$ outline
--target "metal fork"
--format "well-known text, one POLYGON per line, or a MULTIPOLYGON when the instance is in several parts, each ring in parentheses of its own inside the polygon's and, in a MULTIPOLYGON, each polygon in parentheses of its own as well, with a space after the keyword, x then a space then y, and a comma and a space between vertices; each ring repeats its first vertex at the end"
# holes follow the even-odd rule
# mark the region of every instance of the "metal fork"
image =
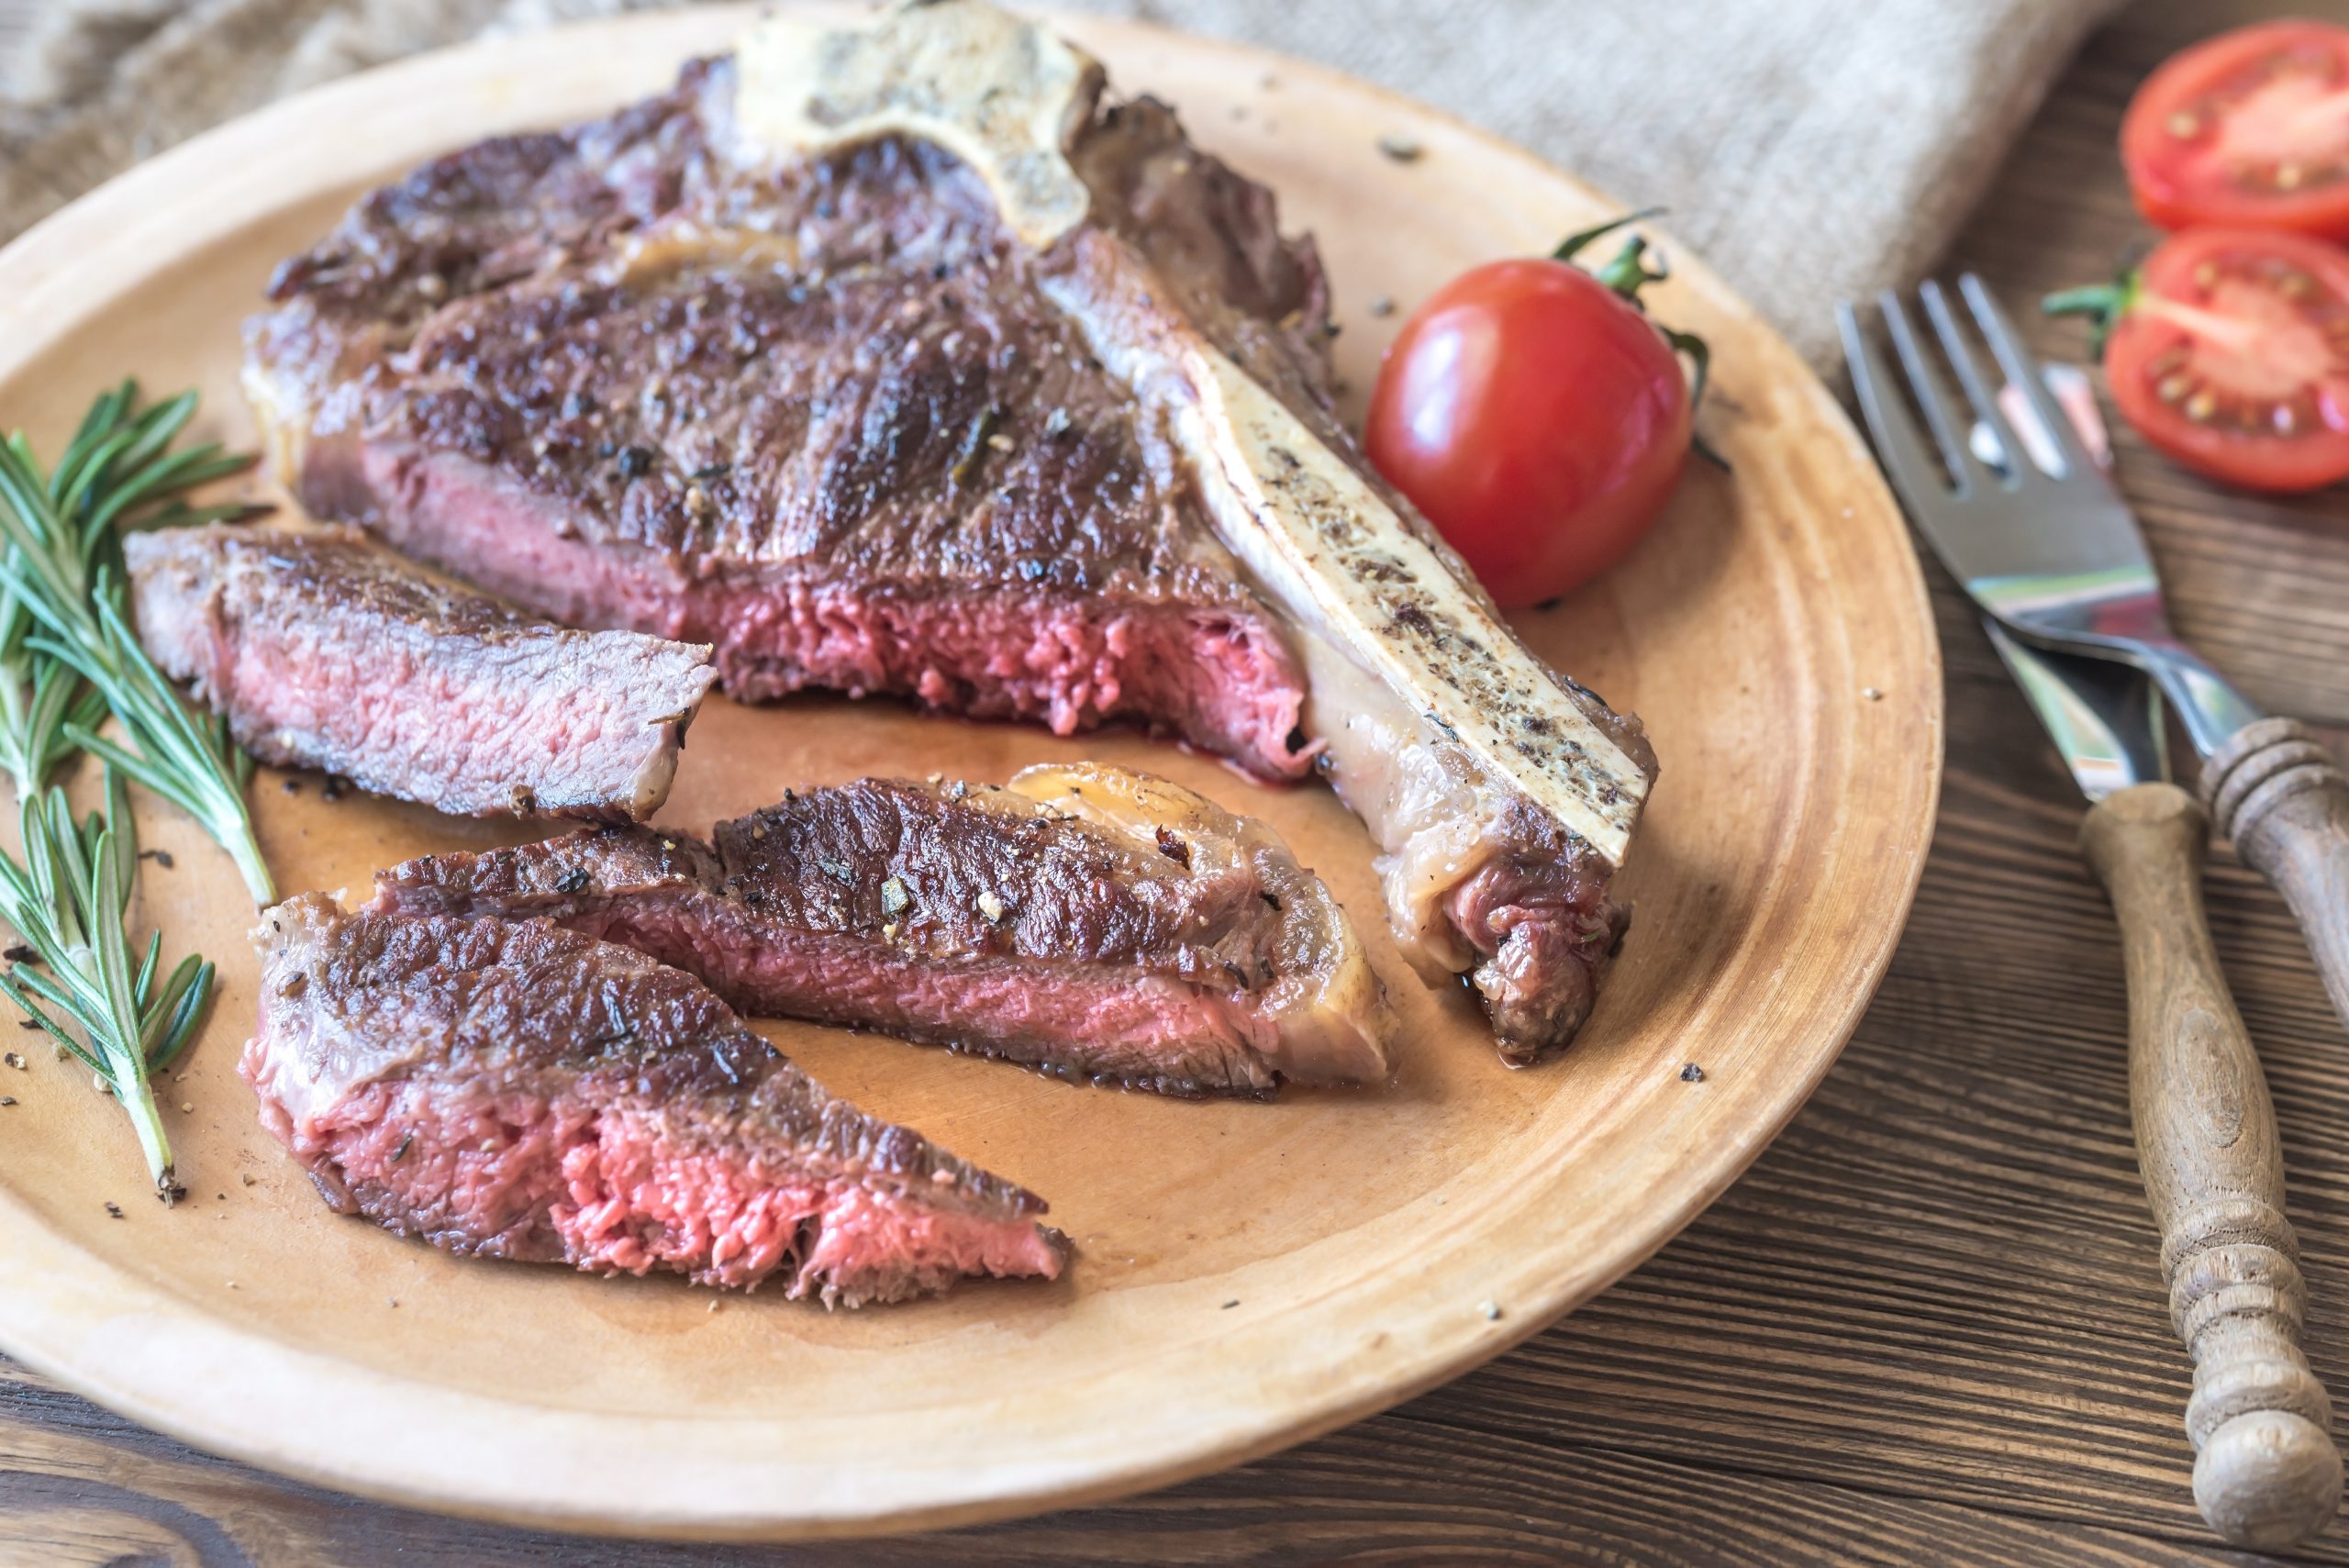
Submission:
POLYGON ((1934 339, 1975 418, 1990 430, 2003 456, 1994 466, 1965 444, 1943 385, 1900 298, 1887 293, 1879 301, 1903 376, 1897 380, 1847 305, 1838 310, 1857 396, 1887 469, 1920 530, 1980 606, 2024 642, 2128 662, 2147 673, 2169 697, 2203 762, 2199 790, 2221 831, 2281 892, 2299 923, 2337 1012, 2349 1023, 2349 782, 2319 741, 2294 719, 2266 717, 2175 634, 2142 533, 2121 497, 2097 470, 2004 312, 1977 277, 1965 275, 1958 289, 2006 386, 2023 400, 2058 465, 2043 469, 2005 413, 1946 292, 1928 282, 1919 295, 1934 339), (1899 402, 1904 380, 1932 441, 1899 402))

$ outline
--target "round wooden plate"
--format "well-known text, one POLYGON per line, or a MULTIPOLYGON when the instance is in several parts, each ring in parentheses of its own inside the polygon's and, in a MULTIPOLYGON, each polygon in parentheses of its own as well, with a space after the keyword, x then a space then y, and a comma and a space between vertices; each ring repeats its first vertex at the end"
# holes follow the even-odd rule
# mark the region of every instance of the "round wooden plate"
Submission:
MULTIPOLYGON (((1398 1079, 1384 1093, 1287 1093, 1277 1104, 1187 1103, 1084 1088, 879 1038, 777 1025, 771 1036, 832 1089, 1045 1195, 1080 1251, 1059 1284, 976 1283, 941 1301, 859 1312, 452 1258, 330 1214, 258 1125, 234 1063, 255 1011, 250 910, 225 858, 168 809, 141 806, 143 842, 173 857, 145 868, 143 917, 221 962, 222 996, 184 1073, 158 1087, 191 1200, 171 1210, 152 1202, 121 1113, 30 1032, 0 1127, 0 1347, 108 1406, 202 1446, 335 1487, 446 1510, 573 1529, 703 1538, 809 1536, 951 1525, 1103 1497, 1241 1461, 1395 1403, 1521 1340, 1647 1257, 1748 1165, 1832 1062, 1887 963, 1926 852, 1941 763, 1941 675, 1918 569, 1893 505, 1844 417, 1790 350, 1703 268, 1679 254, 1655 313, 1710 337, 1716 373, 1704 425, 1734 476, 1696 462, 1663 525, 1602 584, 1521 623, 1537 650, 1648 721, 1664 770, 1622 887, 1637 904, 1631 937, 1593 1022, 1566 1058, 1531 1072, 1505 1071, 1465 997, 1419 982, 1386 937, 1364 832, 1325 791, 1259 788, 1210 762, 1126 732, 1070 739, 825 699, 704 714, 662 820, 696 830, 805 782, 940 770, 990 781, 1030 761, 1090 756, 1160 771, 1276 824, 1352 909, 1407 1020, 1398 1079)), ((726 46, 747 10, 645 15, 428 56, 287 102, 161 157, 62 213, 0 255, 0 418, 54 451, 95 392, 128 372, 154 389, 203 388, 205 434, 253 440, 237 389, 240 327, 275 261, 320 236, 357 191, 473 138, 600 113, 662 85, 683 58, 726 46)), ((1312 66, 1136 26, 1070 19, 1120 86, 1175 102, 1198 139, 1279 191, 1286 226, 1315 232, 1339 292, 1341 368, 1360 397, 1394 320, 1372 302, 1414 300, 1468 262, 1546 248, 1618 205, 1469 128, 1312 66), (1408 163, 1380 154, 1390 133, 1424 148, 1408 163)), ((253 786, 264 845, 284 890, 362 888, 379 865, 508 833, 264 772, 253 786)))

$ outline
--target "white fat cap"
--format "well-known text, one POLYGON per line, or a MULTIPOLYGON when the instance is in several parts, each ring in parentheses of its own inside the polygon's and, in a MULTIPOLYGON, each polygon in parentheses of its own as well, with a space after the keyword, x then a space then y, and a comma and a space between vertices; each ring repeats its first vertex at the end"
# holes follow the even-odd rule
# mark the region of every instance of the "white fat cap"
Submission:
POLYGON ((892 134, 918 136, 950 150, 986 179, 1011 229, 1030 247, 1043 249, 1085 220, 1090 195, 1064 152, 1089 111, 1102 70, 1095 60, 1044 28, 977 0, 913 0, 855 28, 841 28, 785 12, 762 20, 738 41, 737 123, 746 140, 772 156, 810 151, 892 134))

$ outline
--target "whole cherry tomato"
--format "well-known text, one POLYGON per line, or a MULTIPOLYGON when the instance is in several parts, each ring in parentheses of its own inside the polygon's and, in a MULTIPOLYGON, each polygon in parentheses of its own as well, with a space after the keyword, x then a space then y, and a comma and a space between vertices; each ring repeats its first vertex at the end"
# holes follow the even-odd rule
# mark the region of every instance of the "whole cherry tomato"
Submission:
POLYGON ((2118 284, 2049 296, 2050 311, 2092 315, 2098 319, 2106 378, 2114 402, 2147 441, 2196 472, 2246 488, 2281 492, 2314 489, 2349 477, 2349 253, 2329 243, 2286 232, 2204 228, 2173 236, 2118 284))
POLYGON ((2316 21, 2285 20, 2232 30, 2176 53, 2148 77, 2132 100, 2121 131, 2121 153, 2138 206, 2151 221, 2173 230, 2199 225, 2277 228, 2349 241, 2349 28, 2316 21))
POLYGON ((1664 275, 1635 235, 1619 258, 1595 274, 1566 259, 1610 225, 1571 239, 1551 258, 1499 261, 1472 269, 1439 290, 1408 320, 1386 355, 1371 398, 1364 435, 1367 456, 1461 553, 1503 607, 1533 606, 1581 584, 1616 563, 1646 529, 1673 491, 1691 441, 1693 406, 1705 364, 1701 341, 1658 328, 1638 304, 1638 287, 1664 275), (1684 353, 1696 364, 1696 388, 1680 362, 1684 353))

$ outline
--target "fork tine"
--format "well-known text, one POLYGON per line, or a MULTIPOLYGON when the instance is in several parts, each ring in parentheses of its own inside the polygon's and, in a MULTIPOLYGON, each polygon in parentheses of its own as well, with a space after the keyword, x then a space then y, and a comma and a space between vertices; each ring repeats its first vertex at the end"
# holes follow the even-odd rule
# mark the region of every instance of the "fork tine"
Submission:
POLYGON ((1837 317, 1856 399, 1882 462, 1895 485, 1912 510, 1946 496, 1947 484, 1911 417, 1899 404, 1892 373, 1873 344, 1868 341, 1849 302, 1838 302, 1837 317))
POLYGON ((1878 294, 1879 308, 1917 406, 1920 408, 1942 453, 1944 465, 1962 499, 1976 481, 1994 478, 1962 439, 1950 417, 1944 383, 1923 352, 1900 295, 1887 289, 1878 294))
POLYGON ((2020 488, 2043 476, 2015 430, 1998 408, 1980 371, 1973 350, 1937 282, 1930 279, 1920 286, 1920 297, 1945 355, 1978 419, 1990 429, 2002 450, 2009 484, 2020 488))
POLYGON ((1969 272, 1959 277, 1959 287, 2009 384, 2019 388, 2066 467, 2067 476, 2092 474, 2095 466, 2072 425, 2048 392, 2042 367, 2022 346, 2019 334, 1994 295, 1976 274, 1969 272))

